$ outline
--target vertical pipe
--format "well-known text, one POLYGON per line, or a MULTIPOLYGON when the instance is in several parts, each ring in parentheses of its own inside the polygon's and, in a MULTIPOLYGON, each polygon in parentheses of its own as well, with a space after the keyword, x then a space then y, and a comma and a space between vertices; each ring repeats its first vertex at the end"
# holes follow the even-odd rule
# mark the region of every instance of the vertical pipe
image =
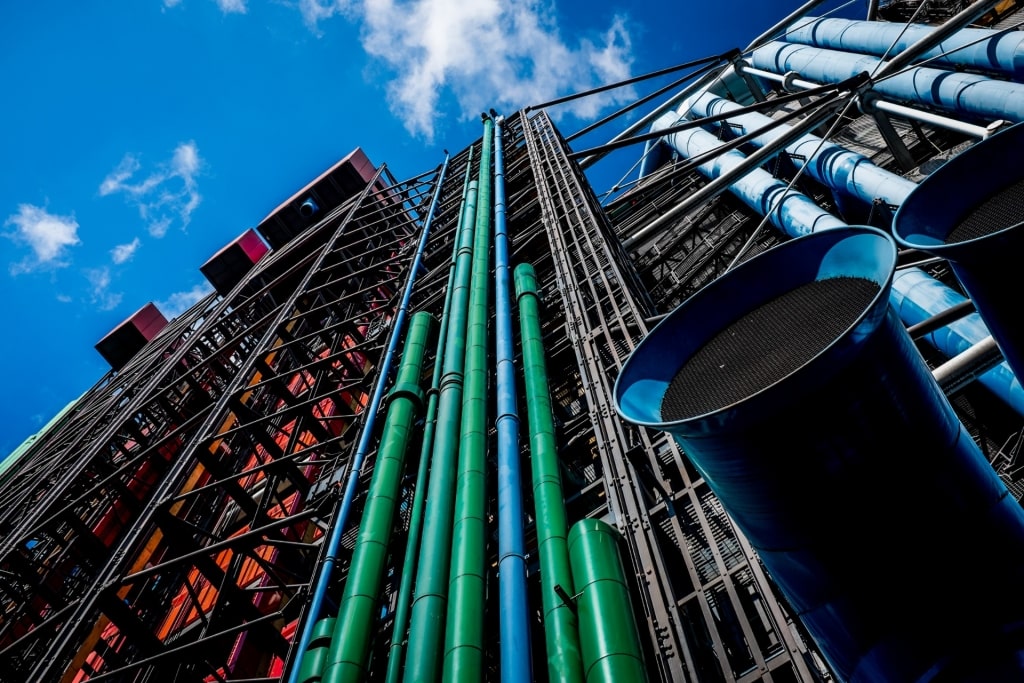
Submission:
POLYGON ((487 327, 489 315, 489 269, 492 183, 491 172, 493 121, 485 116, 472 268, 472 276, 466 342, 465 378, 454 524, 452 528, 451 561, 443 681, 481 681, 483 674, 485 564, 487 408, 487 327))
POLYGON ((395 317, 385 354, 378 372, 372 397, 368 405, 359 443, 350 463, 349 477, 342 497, 338 502, 332 518, 330 534, 327 542, 326 555, 318 574, 308 610, 300 627, 301 635, 289 673, 288 683, 297 683, 302 660, 312 637, 312 626, 318 618, 337 557, 341 539, 355 495, 363 460, 370 447, 378 408, 388 379, 400 337, 403 333, 409 304, 422 261, 439 198, 449 163, 449 156, 446 152, 443 164, 436 180, 436 185, 427 214, 421 237, 408 274, 399 308, 395 317))
POLYGON ((629 592, 617 547, 619 534, 605 522, 595 519, 586 519, 575 524, 569 533, 568 541, 572 572, 578 591, 577 607, 579 615, 581 647, 587 683, 645 683, 646 677, 635 621, 630 603, 629 592))
POLYGON ((410 518, 404 565, 396 604, 391 644, 389 650, 386 683, 395 683, 399 680, 404 652, 404 640, 408 625, 410 605, 422 529, 422 520, 427 494, 427 480, 437 421, 438 402, 452 298, 456 262, 459 248, 459 231, 468 208, 473 151, 471 146, 467 158, 460 209, 455 231, 443 306, 431 384, 428 395, 423 438, 415 486, 415 493, 410 518))
POLYGON ((568 549, 568 524, 563 494, 555 433, 546 368, 535 271, 530 264, 524 263, 515 268, 515 285, 519 311, 525 385, 525 395, 529 427, 533 492, 542 597, 543 620, 547 653, 548 678, 553 683, 580 683, 584 680, 576 616, 572 608, 559 595, 559 588, 565 596, 575 594, 568 549))
POLYGON ((332 636, 336 622, 335 618, 326 618, 317 621, 312 630, 312 636, 310 646, 302 662, 299 674, 299 683, 318 683, 322 680, 322 676, 328 660, 328 655, 332 636))
POLYGON ((461 413, 465 356, 466 321, 472 260, 474 248, 474 223, 476 210, 477 182, 473 180, 470 184, 465 213, 461 224, 452 295, 450 320, 445 343, 444 367, 438 401, 438 423, 435 437, 428 488, 432 493, 426 501, 422 543, 418 555, 418 566, 403 679, 407 683, 430 683, 436 680, 440 669, 445 627, 445 611, 448 594, 448 572, 452 536, 453 492, 459 446, 458 431, 461 413))
POLYGON ((505 207, 505 192, 502 132, 503 117, 497 116, 494 127, 495 317, 496 377, 497 385, 497 430, 499 557, 498 563, 501 652, 500 659, 502 683, 527 683, 532 680, 524 533, 520 464, 519 423, 515 377, 512 318, 509 269, 509 245, 505 207))
POLYGON ((423 407, 424 396, 419 384, 426 347, 433 325, 433 318, 429 313, 422 311, 413 316, 395 383, 390 393, 390 402, 362 520, 353 553, 323 678, 324 683, 356 683, 364 678, 379 604, 380 586, 392 530, 394 513, 399 496, 407 447, 411 437, 414 419, 423 407))

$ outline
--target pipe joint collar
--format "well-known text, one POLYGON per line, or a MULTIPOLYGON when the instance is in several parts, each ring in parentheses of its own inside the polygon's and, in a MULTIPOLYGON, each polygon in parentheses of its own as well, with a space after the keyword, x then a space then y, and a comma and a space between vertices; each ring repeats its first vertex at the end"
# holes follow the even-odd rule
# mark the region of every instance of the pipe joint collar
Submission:
POLYGON ((421 388, 416 384, 408 382, 396 384, 388 395, 386 404, 389 404, 399 398, 405 398, 410 400, 414 403, 417 412, 422 410, 424 403, 425 395, 421 388))
POLYGON ((857 102, 861 112, 867 115, 875 115, 878 110, 876 104, 880 97, 876 91, 868 89, 864 89, 859 95, 857 102))
POLYGON ((781 83, 784 90, 791 93, 799 92, 802 89, 795 85, 795 81, 801 78, 800 74, 795 71, 788 71, 783 75, 781 83))
POLYGON ((521 263, 514 268, 514 279, 517 302, 527 295, 534 295, 539 300, 537 281, 535 271, 530 263, 521 263))

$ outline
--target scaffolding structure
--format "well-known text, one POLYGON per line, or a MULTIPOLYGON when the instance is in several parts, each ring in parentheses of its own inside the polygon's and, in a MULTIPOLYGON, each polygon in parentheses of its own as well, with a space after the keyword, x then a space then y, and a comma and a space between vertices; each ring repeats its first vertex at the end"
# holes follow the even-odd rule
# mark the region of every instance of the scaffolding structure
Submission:
MULTIPOLYGON (((400 182, 382 165, 360 189, 321 200, 301 224, 296 212, 309 193, 300 192, 264 222, 278 226, 272 250, 227 291, 212 294, 175 319, 123 366, 107 374, 31 443, 0 476, 0 681, 111 681, 278 682, 291 673, 301 633, 311 619, 313 589, 325 566, 330 566, 324 613, 336 611, 356 541, 380 436, 369 417, 387 409, 373 399, 392 380, 385 360, 408 282, 415 277, 409 309, 441 316, 458 230, 464 175, 480 170, 479 140, 427 173, 400 182), (326 539, 343 516, 339 547, 332 552, 326 539), (353 462, 363 438, 373 444, 363 462, 353 462), (414 268, 418 242, 430 227, 419 268, 414 268), (345 501, 346 482, 355 477, 355 497, 345 501)), ((543 307, 542 330, 551 386, 564 498, 570 520, 606 519, 616 528, 649 681, 783 683, 833 680, 829 670, 709 487, 670 436, 627 426, 613 410, 613 385, 624 362, 661 316, 734 265, 786 239, 759 227, 761 217, 727 193, 669 220, 661 231, 623 247, 631 235, 708 182, 690 166, 667 163, 603 206, 546 110, 519 111, 504 120, 505 183, 512 262, 533 264, 543 307)), ((383 681, 391 646, 406 637, 393 629, 416 486, 417 458, 409 458, 401 483, 371 645, 367 680, 383 681)), ((895 121, 902 148, 894 150, 871 116, 840 119, 836 138, 892 169, 911 158, 910 177, 925 163, 964 144, 966 137, 918 123, 895 121)), ((977 385, 951 396, 959 415, 1018 499, 1024 494, 1016 438, 1020 417, 977 385)), ((546 682, 535 512, 530 487, 524 487, 526 552, 534 679, 546 682)), ((485 630, 499 632, 497 502, 491 485, 487 496, 485 630)), ((828 209, 837 210, 829 189, 804 176, 799 189, 828 209)), ((483 651, 485 681, 500 681, 498 643, 492 638, 483 651)), ((784 181, 795 177, 796 161, 781 154, 772 171, 784 181)), ((956 286, 942 262, 929 264, 932 276, 956 286)), ((487 448, 487 468, 496 472, 495 448, 487 448)), ((922 344, 925 359, 939 363, 940 355, 922 344)), ((884 220, 886 206, 860 220, 884 220)), ((418 452, 420 429, 409 452, 418 452)))

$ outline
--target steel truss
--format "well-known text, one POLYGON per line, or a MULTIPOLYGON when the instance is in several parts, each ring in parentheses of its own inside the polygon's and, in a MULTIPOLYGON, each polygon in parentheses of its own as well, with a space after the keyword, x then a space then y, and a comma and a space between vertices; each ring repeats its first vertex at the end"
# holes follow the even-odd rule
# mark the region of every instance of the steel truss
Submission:
POLYGON ((646 625, 648 666, 663 681, 698 680, 782 681, 815 679, 807 665, 808 650, 796 636, 748 544, 731 525, 712 494, 671 439, 627 428, 612 410, 613 383, 625 359, 649 330, 645 321, 653 310, 634 270, 576 165, 567 160, 568 149, 546 115, 540 112, 525 122, 523 132, 528 147, 552 258, 550 270, 540 276, 567 315, 563 333, 572 345, 589 422, 588 444, 601 468, 605 506, 588 511, 589 516, 610 514, 627 541, 627 565, 636 579, 635 594, 646 625))
POLYGON ((2 489, 4 539, 0 547, 3 618, 0 622, 0 676, 5 680, 224 680, 267 675, 282 668, 302 600, 292 600, 308 586, 326 523, 322 511, 337 489, 313 484, 332 473, 343 471, 367 403, 378 359, 434 185, 435 173, 397 184, 385 171, 361 195, 334 210, 301 237, 264 259, 226 298, 212 296, 169 325, 144 352, 88 392, 62 426, 36 446, 2 489))
MULTIPOLYGON (((124 368, 101 379, 0 481, 0 681, 279 681, 294 659, 299 626, 307 623, 311 589, 325 560, 324 542, 368 411, 387 408, 368 404, 439 171, 398 183, 384 169, 362 194, 329 211, 323 219, 265 258, 225 297, 212 295, 175 320, 124 368)), ((728 268, 744 244, 746 258, 780 241, 772 230, 754 234, 759 219, 726 194, 681 217, 627 255, 618 242, 702 185, 699 175, 663 168, 603 210, 545 111, 512 115, 505 123, 506 204, 513 263, 533 263, 546 307, 542 322, 551 380, 564 490, 570 520, 605 516, 623 532, 623 555, 652 681, 819 681, 826 674, 774 592, 750 548, 676 444, 664 435, 629 428, 614 414, 611 389, 624 361, 658 316, 728 268)), ((452 157, 410 308, 441 313, 469 149, 452 157)), ((392 632, 412 501, 418 462, 408 457, 380 599, 368 680, 383 680, 392 632)), ((322 616, 332 615, 344 584, 376 453, 370 451, 362 469, 322 616)), ((488 492, 486 628, 498 632, 496 509, 493 486, 488 492)), ((527 559, 533 606, 540 604, 533 502, 525 485, 527 559)), ((1005 440, 997 429, 981 436, 1005 469, 1019 472, 1018 461, 999 450, 1005 440)), ((489 641, 485 654, 485 680, 498 680, 498 646, 489 641)), ((534 661, 544 649, 540 619, 532 622, 534 661)), ((495 471, 493 429, 487 467, 495 471)), ((544 666, 534 666, 535 680, 546 681, 544 666)), ((964 414, 977 403, 959 398, 964 414)), ((829 197, 806 187, 822 203, 829 197)))

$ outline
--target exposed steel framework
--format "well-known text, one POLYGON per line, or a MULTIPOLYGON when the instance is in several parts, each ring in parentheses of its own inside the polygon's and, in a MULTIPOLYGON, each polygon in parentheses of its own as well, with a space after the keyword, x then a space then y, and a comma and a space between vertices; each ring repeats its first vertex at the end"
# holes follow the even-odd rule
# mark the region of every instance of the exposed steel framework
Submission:
MULTIPOLYGON (((9 469, 0 473, 0 681, 121 681, 272 682, 287 676, 324 559, 326 537, 369 411, 387 408, 369 404, 388 336, 440 176, 440 167, 401 183, 382 167, 357 195, 330 206, 258 262, 230 292, 211 295, 172 322, 123 368, 102 378, 9 469)), ((625 250, 621 241, 707 182, 696 172, 669 163, 602 206, 546 110, 512 114, 504 124, 506 208, 512 264, 533 264, 543 307, 542 324, 566 506, 570 521, 600 517, 616 526, 650 681, 824 681, 830 675, 708 486, 669 436, 628 427, 612 410, 612 388, 622 364, 658 318, 734 264, 786 239, 772 231, 757 230, 761 218, 730 195, 720 195, 625 250)), ((451 157, 409 310, 441 315, 457 231, 464 176, 480 165, 479 142, 451 157)), ((392 629, 416 487, 421 428, 416 427, 406 460, 371 647, 369 680, 384 680, 391 644, 406 637, 392 629)), ((835 138, 891 168, 910 157, 917 165, 965 141, 952 132, 893 121, 903 147, 894 151, 869 116, 844 120, 835 138)), ((1012 448, 1019 417, 974 386, 952 397, 968 429, 1020 498, 1018 449, 1012 448)), ((367 454, 323 609, 332 617, 341 597, 376 456, 367 454)), ((490 483, 487 504, 485 632, 498 633, 497 503, 490 483)), ((539 612, 541 600, 533 501, 527 485, 525 530, 531 614, 539 612)), ((488 638, 483 655, 486 681, 499 681, 499 645, 488 638)), ((802 177, 799 188, 826 208, 837 208, 828 189, 802 177)), ((791 179, 796 165, 783 154, 774 165, 777 177, 791 179)), ((531 622, 532 652, 544 652, 542 624, 531 622)), ((857 218, 869 223, 889 217, 885 205, 857 218)), ((492 477, 497 465, 492 428, 486 458, 492 477)), ((944 264, 929 265, 932 275, 953 282, 944 264)), ((545 682, 548 673, 535 654, 534 679, 545 682)), ((424 368, 434 365, 430 344, 424 368)))

